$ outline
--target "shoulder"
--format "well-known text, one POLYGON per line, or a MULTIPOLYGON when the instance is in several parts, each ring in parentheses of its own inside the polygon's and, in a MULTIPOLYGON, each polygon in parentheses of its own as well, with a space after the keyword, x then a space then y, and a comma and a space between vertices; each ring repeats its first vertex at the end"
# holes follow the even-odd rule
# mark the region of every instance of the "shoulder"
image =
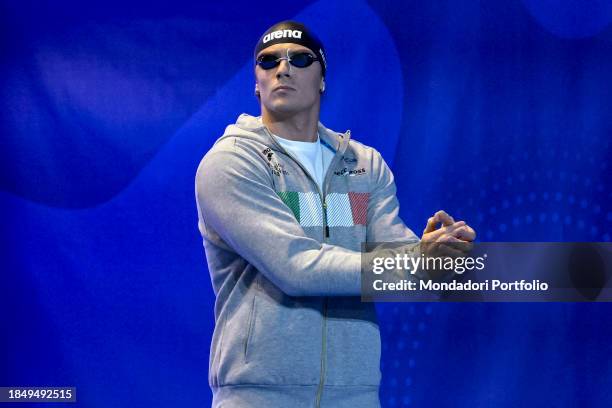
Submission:
POLYGON ((378 157, 382 157, 377 149, 362 142, 354 138, 351 138, 348 144, 347 150, 355 154, 360 156, 373 158, 378 157))
POLYGON ((383 157, 377 149, 371 146, 365 144, 352 138, 349 142, 345 155, 349 160, 353 159, 369 166, 375 172, 382 169, 386 164, 383 157))
POLYGON ((231 136, 227 136, 217 141, 211 149, 204 155, 199 164, 196 173, 196 180, 205 176, 210 177, 220 173, 243 174, 259 174, 264 177, 267 177, 268 170, 266 165, 265 158, 267 146, 262 143, 250 140, 246 143, 241 137, 231 136))

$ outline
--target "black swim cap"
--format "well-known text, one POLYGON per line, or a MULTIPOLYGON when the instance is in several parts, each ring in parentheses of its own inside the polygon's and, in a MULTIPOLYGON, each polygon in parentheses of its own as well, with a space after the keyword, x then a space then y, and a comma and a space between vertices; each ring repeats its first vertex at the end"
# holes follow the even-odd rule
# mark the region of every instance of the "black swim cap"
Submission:
POLYGON ((294 43, 302 45, 310 49, 317 57, 321 64, 323 77, 327 69, 324 48, 321 42, 316 35, 309 30, 304 24, 294 21, 287 20, 278 23, 269 28, 260 38, 256 46, 254 53, 255 59, 260 51, 272 45, 279 43, 294 43))

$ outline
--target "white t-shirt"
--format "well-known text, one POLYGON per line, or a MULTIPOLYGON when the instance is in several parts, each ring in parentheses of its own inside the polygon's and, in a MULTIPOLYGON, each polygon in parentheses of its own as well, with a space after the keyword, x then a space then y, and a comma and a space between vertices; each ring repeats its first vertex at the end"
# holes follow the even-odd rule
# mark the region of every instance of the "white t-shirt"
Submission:
POLYGON ((296 158, 314 179, 322 191, 322 187, 325 175, 334 156, 334 152, 322 144, 318 134, 316 142, 311 142, 295 141, 286 139, 274 134, 273 135, 280 145, 296 158))

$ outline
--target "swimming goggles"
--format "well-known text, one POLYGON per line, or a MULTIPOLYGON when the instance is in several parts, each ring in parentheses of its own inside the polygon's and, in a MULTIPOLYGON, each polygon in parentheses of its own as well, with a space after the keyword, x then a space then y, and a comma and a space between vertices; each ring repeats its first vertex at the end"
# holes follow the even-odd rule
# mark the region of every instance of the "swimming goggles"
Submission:
POLYGON ((278 66, 282 60, 286 60, 293 66, 300 68, 305 68, 313 64, 314 62, 320 59, 307 52, 299 52, 290 56, 287 50, 287 57, 279 57, 274 54, 263 54, 258 57, 255 63, 265 70, 268 70, 278 66))

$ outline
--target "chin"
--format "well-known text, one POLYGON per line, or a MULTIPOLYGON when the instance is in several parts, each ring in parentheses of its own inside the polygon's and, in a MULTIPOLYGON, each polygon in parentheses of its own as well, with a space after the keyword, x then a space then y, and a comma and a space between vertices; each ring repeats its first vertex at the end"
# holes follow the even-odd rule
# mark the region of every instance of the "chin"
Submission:
POLYGON ((282 114, 288 114, 301 111, 307 107, 285 101, 277 101, 269 106, 269 111, 282 114))

